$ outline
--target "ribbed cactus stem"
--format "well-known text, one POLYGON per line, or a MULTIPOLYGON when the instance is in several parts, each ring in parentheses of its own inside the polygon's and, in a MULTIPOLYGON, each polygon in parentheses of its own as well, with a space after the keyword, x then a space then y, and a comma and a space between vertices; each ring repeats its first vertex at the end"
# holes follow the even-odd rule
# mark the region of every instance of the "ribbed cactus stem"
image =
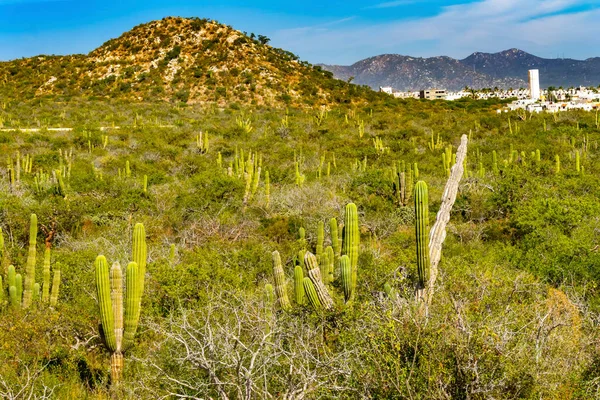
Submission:
POLYGON ((17 274, 16 273, 15 278, 16 295, 20 305, 22 305, 23 291, 23 281, 22 276, 21 274, 17 274))
POLYGON ((55 307, 58 302, 60 284, 61 276, 61 272, 57 263, 56 265, 55 263, 53 276, 52 287, 50 297, 50 306, 55 307))
POLYGON ((324 233, 324 225, 323 221, 319 221, 317 231, 317 237, 316 252, 317 260, 318 258, 319 260, 323 253, 324 233))
POLYGON ((113 324, 115 340, 115 352, 120 353, 122 352, 123 337, 123 282, 122 269, 119 262, 114 262, 110 270, 110 278, 111 298, 113 313, 113 324))
POLYGON ((338 225, 337 220, 336 218, 331 218, 330 223, 330 229, 331 243, 336 259, 336 260, 333 261, 337 261, 337 259, 340 255, 341 253, 341 243, 339 237, 338 225))
POLYGON ((303 281, 304 277, 303 269, 300 265, 296 265, 294 269, 294 295, 296 304, 301 305, 305 305, 305 293, 303 281))
POLYGON ((343 291, 344 291, 344 298, 346 303, 350 302, 353 294, 352 277, 352 270, 350 260, 347 255, 343 255, 339 260, 340 268, 340 273, 343 291))
POLYGON ((299 237, 299 242, 301 246, 302 250, 306 248, 305 229, 302 227, 300 227, 298 231, 299 237))
POLYGON ((36 282, 35 284, 34 284, 32 297, 33 301, 39 301, 40 297, 40 284, 36 282))
POLYGON ((17 289, 16 286, 9 286, 9 297, 10 303, 12 307, 17 307, 20 305, 20 301, 17 293, 17 289))
POLYGON ((348 256, 352 270, 352 296, 354 296, 356 292, 357 273, 358 265, 358 256, 360 236, 359 231, 357 206, 353 203, 346 204, 344 223, 344 232, 342 253, 348 256))
POLYGON ((7 278, 7 283, 9 287, 12 286, 16 287, 16 273, 15 268, 13 265, 9 265, 8 269, 7 278))
POLYGON ((28 253, 23 297, 23 308, 27 308, 31 305, 33 292, 33 286, 35 282, 36 245, 37 233, 37 216, 33 213, 30 218, 29 243, 29 248, 28 253))
POLYGON ((126 272, 125 308, 124 317, 123 351, 127 350, 133 343, 139 320, 141 308, 141 299, 142 291, 139 287, 141 280, 139 277, 139 268, 136 262, 130 262, 127 267, 126 272))
POLYGON ((41 300, 45 303, 49 302, 50 292, 50 260, 51 256, 50 252, 50 248, 46 248, 44 253, 43 274, 42 298, 41 300))
POLYGON ((323 282, 317 260, 314 254, 306 251, 305 258, 305 264, 307 269, 308 275, 311 280, 313 284, 319 299, 324 308, 328 310, 334 307, 333 299, 332 299, 323 282))
POLYGON ((334 279, 334 274, 335 256, 333 248, 330 246, 328 246, 325 251, 327 263, 327 284, 329 284, 333 283, 334 279))
POLYGON ((424 289, 425 285, 429 278, 429 254, 428 239, 429 229, 428 206, 428 189, 426 183, 423 181, 418 181, 415 187, 415 221, 416 243, 417 264, 418 282, 418 289, 424 289))
POLYGON ((116 350, 116 342, 114 324, 114 315, 111 296, 111 289, 109 269, 106 258, 102 255, 101 255, 96 258, 95 265, 95 277, 98 301, 100 312, 100 317, 105 344, 112 353, 116 350))
POLYGON ((144 285, 146 269, 147 258, 147 254, 146 235, 144 225, 141 223, 136 223, 134 230, 133 236, 132 255, 132 260, 137 264, 138 270, 137 276, 138 274, 139 283, 137 287, 140 292, 140 300, 141 298, 141 294, 144 289, 144 285))
POLYGON ((560 173, 561 168, 560 159, 559 155, 555 155, 555 173, 558 174, 560 173))
POLYGON ((280 255, 278 251, 273 251, 272 255, 273 265, 273 270, 275 285, 275 289, 277 296, 278 302, 280 306, 284 311, 288 312, 292 309, 287 293, 285 276, 282 265, 280 255))
POLYGON ((579 150, 576 150, 575 152, 575 156, 576 172, 579 173, 581 172, 580 161, 580 154, 579 150))
POLYGON ((303 280, 304 290, 309 301, 313 308, 318 311, 322 309, 322 305, 320 301, 313 283, 310 278, 306 277, 303 280))

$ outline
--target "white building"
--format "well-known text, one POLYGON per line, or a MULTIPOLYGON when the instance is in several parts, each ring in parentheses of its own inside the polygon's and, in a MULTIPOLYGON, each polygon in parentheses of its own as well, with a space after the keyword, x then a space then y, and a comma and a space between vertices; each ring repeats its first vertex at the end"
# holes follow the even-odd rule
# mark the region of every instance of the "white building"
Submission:
POLYGON ((380 86, 379 90, 384 93, 391 94, 393 93, 393 88, 391 87, 382 87, 380 86))
POLYGON ((539 70, 535 69, 528 71, 529 77, 529 82, 531 99, 536 101, 540 99, 540 91, 539 74, 539 70))

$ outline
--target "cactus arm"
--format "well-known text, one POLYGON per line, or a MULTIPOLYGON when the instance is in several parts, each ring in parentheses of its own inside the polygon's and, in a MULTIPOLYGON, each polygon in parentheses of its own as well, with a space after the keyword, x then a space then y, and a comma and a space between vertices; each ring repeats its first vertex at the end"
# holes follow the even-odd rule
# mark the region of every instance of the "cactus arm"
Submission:
POLYGON ((17 274, 15 275, 16 295, 20 305, 23 297, 23 281, 22 276, 21 274, 17 274))
POLYGON ((116 343, 114 327, 114 316, 111 295, 108 263, 107 262, 105 256, 99 255, 95 262, 95 276, 98 301, 99 304, 102 329, 104 333, 104 339, 107 346, 110 351, 116 351, 116 343))
POLYGON ((21 304, 20 303, 19 299, 17 295, 17 290, 16 286, 9 286, 9 298, 11 306, 16 307, 17 307, 21 304))
POLYGON ((320 301, 320 302, 326 310, 332 309, 334 305, 333 301, 322 280, 320 271, 317 260, 314 254, 306 251, 305 258, 305 264, 310 278, 313 284, 320 301))
POLYGON ((278 251, 273 251, 272 255, 273 263, 273 270, 275 285, 275 289, 280 307, 287 312, 291 311, 292 308, 287 294, 285 276, 282 265, 280 255, 278 251))
POLYGON ((294 288, 295 302, 299 305, 305 305, 305 292, 303 283, 304 277, 302 266, 298 265, 294 269, 294 288))
POLYGON ((16 287, 16 273, 15 268, 13 265, 9 265, 8 270, 7 278, 8 282, 7 282, 9 287, 12 286, 16 287))
POLYGON ((33 292, 33 288, 35 281, 36 244, 37 234, 37 216, 33 213, 30 218, 29 248, 28 253, 26 271, 24 286, 23 303, 23 308, 27 308, 31 305, 33 292))
POLYGON ((121 266, 118 262, 114 262, 110 270, 110 277, 111 297, 113 313, 113 329, 115 340, 115 348, 114 352, 118 353, 122 353, 123 335, 123 279, 121 266))
POLYGON ((323 253, 324 233, 324 225, 323 221, 319 221, 318 226, 317 233, 317 237, 316 252, 317 260, 319 260, 323 253))
POLYGON ((346 204, 344 223, 344 232, 342 253, 348 256, 350 260, 350 264, 352 268, 352 287, 353 285, 352 295, 354 296, 356 292, 356 287, 358 263, 358 254, 360 237, 359 232, 357 206, 353 203, 346 204))
POLYGON ((42 299, 41 297, 42 302, 46 303, 49 301, 50 291, 50 248, 46 248, 44 253, 43 274, 42 299))
POLYGON ((147 250, 145 229, 143 223, 136 223, 134 230, 133 236, 132 257, 133 262, 137 263, 138 269, 138 274, 139 283, 137 287, 140 292, 140 300, 142 292, 143 293, 146 269, 147 259, 147 250))
POLYGON ((127 267, 126 274, 125 310, 124 316, 123 351, 129 348, 133 343, 139 320, 141 309, 141 296, 142 292, 139 288, 140 280, 138 275, 139 273, 139 268, 136 262, 130 262, 127 267))
POLYGON ((310 303, 313 307, 317 311, 321 310, 322 306, 314 286, 313 283, 310 278, 306 277, 303 279, 304 291, 305 291, 310 303))
POLYGON ((55 307, 58 301, 59 291, 61 279, 61 272, 58 266, 59 265, 55 265, 54 270, 50 300, 50 305, 51 307, 55 307))
POLYGON ((341 244, 339 239, 338 224, 336 218, 332 218, 330 221, 330 228, 331 244, 334 251, 335 257, 336 259, 333 261, 337 261, 337 258, 340 256, 341 252, 341 244))
POLYGON ((325 251, 325 253, 327 257, 327 283, 329 284, 333 283, 334 279, 334 274, 335 256, 333 248, 330 246, 328 246, 325 251))

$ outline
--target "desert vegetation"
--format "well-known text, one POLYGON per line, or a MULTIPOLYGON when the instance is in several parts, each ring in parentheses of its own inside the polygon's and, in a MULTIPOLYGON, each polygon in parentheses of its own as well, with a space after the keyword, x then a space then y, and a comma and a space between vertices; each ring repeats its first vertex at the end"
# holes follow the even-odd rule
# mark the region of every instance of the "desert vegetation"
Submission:
POLYGON ((61 98, 41 97, 30 100, 6 98, 0 109, 0 149, 6 162, 0 163, 1 290, 0 295, 0 395, 4 398, 334 398, 594 398, 600 395, 598 332, 599 293, 599 127, 596 113, 568 112, 555 115, 495 113, 498 103, 463 100, 452 103, 395 100, 382 97, 328 103, 324 106, 276 107, 231 103, 192 104, 78 97, 61 98), (444 245, 432 252, 429 236, 441 208, 448 211, 444 245), (449 211, 442 201, 448 181, 456 182, 456 200, 449 211), (466 145, 464 163, 458 150, 463 135, 466 145), (449 178, 460 169, 460 180, 449 178))

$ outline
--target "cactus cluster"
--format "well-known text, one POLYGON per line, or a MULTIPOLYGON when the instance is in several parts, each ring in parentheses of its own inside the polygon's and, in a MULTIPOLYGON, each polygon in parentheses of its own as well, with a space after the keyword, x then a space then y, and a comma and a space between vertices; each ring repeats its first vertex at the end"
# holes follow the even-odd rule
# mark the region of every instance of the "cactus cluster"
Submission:
POLYGON ((209 137, 207 132, 200 132, 200 133, 196 135, 196 146, 199 152, 203 154, 208 152, 209 148, 209 137))
MULTIPOLYGON (((296 305, 301 306, 308 303, 316 310, 331 310, 334 306, 333 284, 335 273, 335 265, 339 267, 340 285, 344 291, 344 303, 349 306, 355 298, 358 266, 359 238, 358 213, 355 204, 351 203, 346 206, 344 221, 343 236, 340 242, 337 220, 333 218, 329 221, 331 245, 324 248, 324 222, 319 222, 317 232, 316 255, 306 249, 305 228, 299 228, 299 254, 294 258, 295 262, 294 271, 294 301, 296 305)), ((275 289, 280 307, 287 312, 291 311, 292 307, 287 294, 287 285, 281 259, 278 251, 273 251, 273 270, 275 289)))
MULTIPOLYGON (((33 213, 30 218, 29 241, 28 253, 24 276, 16 272, 15 265, 8 265, 10 263, 4 245, 4 238, 0 229, 0 254, 3 265, 7 265, 7 287, 9 304, 14 307, 21 307, 25 309, 30 308, 35 301, 40 301, 53 307, 57 305, 60 285, 60 267, 58 263, 54 265, 52 283, 50 282, 51 268, 51 254, 49 246, 45 251, 43 265, 43 277, 42 285, 35 281, 35 272, 37 249, 37 216, 33 213)), ((0 279, 0 304, 4 303, 4 289, 2 279, 0 279)))

